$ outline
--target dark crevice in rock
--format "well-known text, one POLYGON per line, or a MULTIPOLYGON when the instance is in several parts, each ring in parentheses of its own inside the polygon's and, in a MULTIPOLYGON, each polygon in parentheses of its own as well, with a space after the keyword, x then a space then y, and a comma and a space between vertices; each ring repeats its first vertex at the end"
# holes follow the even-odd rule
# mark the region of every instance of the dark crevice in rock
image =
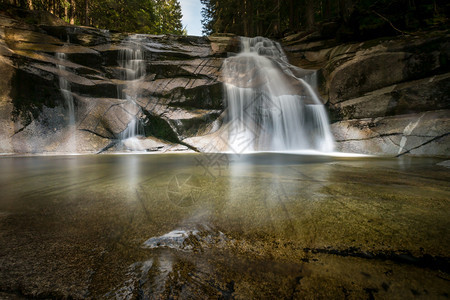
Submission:
POLYGON ((396 157, 399 157, 406 154, 411 152, 413 150, 417 149, 426 145, 430 143, 440 139, 446 136, 450 135, 450 132, 447 132, 447 133, 434 137, 431 139, 421 144, 406 151, 397 155, 396 157))
MULTIPOLYGON (((390 133, 388 134, 381 134, 371 137, 366 138, 350 139, 340 139, 335 141, 338 142, 359 141, 365 141, 374 139, 379 138, 387 137, 389 138, 393 136, 404 136, 408 138, 412 137, 427 138, 432 138, 432 140, 425 142, 425 143, 418 146, 407 151, 410 151, 420 147, 433 141, 434 140, 439 139, 449 134, 449 133, 444 134, 436 137, 435 136, 423 135, 405 135, 402 133, 390 133)), ((395 145, 400 146, 397 144, 391 140, 395 145)), ((399 154, 402 155, 404 154, 399 154)))
POLYGON ((181 143, 176 133, 172 128, 168 122, 162 118, 146 110, 142 110, 146 118, 144 122, 144 130, 146 136, 153 136, 160 139, 171 142, 176 143, 181 143))
POLYGON ((398 147, 401 147, 400 144, 393 140, 392 136, 387 136, 387 137, 391 142, 393 144, 398 147))
POLYGON ((26 129, 26 128, 28 125, 22 127, 21 128, 14 132, 12 136, 14 136, 19 133, 26 129))
POLYGON ((433 256, 425 253, 422 257, 416 257, 407 250, 389 251, 381 252, 377 253, 365 251, 355 247, 350 248, 341 250, 329 248, 314 248, 316 249, 306 248, 302 249, 307 253, 311 252, 314 254, 316 253, 334 255, 345 257, 356 257, 365 259, 388 260, 398 263, 412 265, 416 267, 442 271, 447 274, 450 274, 450 261, 448 257, 433 256))
POLYGON ((95 135, 105 139, 110 139, 111 141, 111 138, 109 137, 104 136, 98 133, 88 129, 78 129, 81 131, 87 132, 95 135))
POLYGON ((110 149, 118 144, 119 144, 120 140, 112 140, 109 144, 97 152, 96 154, 100 154, 110 149))
POLYGON ((371 137, 364 138, 348 139, 337 139, 336 142, 340 142, 357 141, 365 141, 374 139, 379 138, 388 137, 402 135, 404 134, 400 133, 391 133, 389 134, 379 134, 375 136, 371 137))

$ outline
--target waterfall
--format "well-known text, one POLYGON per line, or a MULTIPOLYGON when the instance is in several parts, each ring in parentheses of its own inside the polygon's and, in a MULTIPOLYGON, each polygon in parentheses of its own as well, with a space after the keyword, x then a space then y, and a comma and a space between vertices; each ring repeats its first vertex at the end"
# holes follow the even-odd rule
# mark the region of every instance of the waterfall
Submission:
POLYGON ((228 151, 239 153, 254 151, 281 151, 314 150, 324 152, 329 152, 333 150, 334 145, 325 108, 314 90, 316 86, 316 76, 315 72, 300 69, 290 65, 279 43, 261 37, 249 38, 242 37, 241 42, 241 51, 238 55, 230 57, 225 60, 222 73, 225 86, 225 90, 227 113, 226 125, 228 129, 228 151))
MULTIPOLYGON (((142 49, 142 40, 143 36, 139 35, 133 35, 124 40, 124 47, 119 50, 118 59, 118 64, 121 69, 120 76, 121 81, 122 80, 126 82, 123 88, 118 88, 118 92, 119 98, 127 101, 132 105, 137 106, 137 96, 138 84, 146 76, 146 66, 142 49)), ((126 128, 119 136, 119 139, 126 143, 131 150, 136 149, 141 149, 139 137, 144 135, 143 127, 137 115, 133 115, 126 128)))
POLYGON ((56 57, 58 61, 57 67, 60 71, 59 80, 59 87, 65 101, 68 118, 67 126, 69 131, 69 138, 66 147, 66 151, 73 153, 77 153, 76 130, 76 123, 75 114, 74 99, 71 90, 70 84, 63 74, 66 70, 66 67, 64 65, 67 59, 65 53, 56 53, 56 57))

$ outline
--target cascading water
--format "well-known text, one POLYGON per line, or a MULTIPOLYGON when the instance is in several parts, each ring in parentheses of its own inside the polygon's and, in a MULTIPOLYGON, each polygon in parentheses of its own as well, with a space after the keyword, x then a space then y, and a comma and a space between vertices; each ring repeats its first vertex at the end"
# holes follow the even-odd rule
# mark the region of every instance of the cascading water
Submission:
MULTIPOLYGON (((69 138, 67 142, 66 151, 73 153, 77 152, 76 131, 76 123, 75 114, 74 99, 71 90, 70 84, 66 78, 60 73, 59 80, 59 87, 65 101, 67 112, 68 117, 68 121, 67 125, 69 129, 69 138)), ((65 73, 66 68, 64 64, 67 58, 65 53, 56 53, 56 57, 59 62, 57 66, 61 73, 65 73)))
POLYGON ((281 151, 314 150, 324 152, 332 152, 334 142, 329 127, 327 115, 324 107, 311 85, 315 79, 315 74, 310 71, 300 69, 290 65, 280 45, 266 38, 256 37, 254 38, 241 38, 242 51, 236 56, 227 58, 224 63, 223 74, 225 85, 227 112, 228 139, 229 151, 240 153, 254 151, 281 151))
MULTIPOLYGON (((142 36, 138 35, 132 35, 125 40, 124 43, 125 47, 119 50, 118 64, 121 69, 121 80, 126 82, 124 88, 118 88, 118 94, 120 99, 127 100, 131 104, 137 106, 136 102, 138 97, 137 92, 137 87, 139 83, 146 75, 146 67, 142 47, 142 36)), ((144 135, 143 127, 137 116, 133 116, 126 129, 120 134, 119 139, 123 141, 129 149, 138 149, 142 148, 140 145, 140 141, 138 137, 144 135)))

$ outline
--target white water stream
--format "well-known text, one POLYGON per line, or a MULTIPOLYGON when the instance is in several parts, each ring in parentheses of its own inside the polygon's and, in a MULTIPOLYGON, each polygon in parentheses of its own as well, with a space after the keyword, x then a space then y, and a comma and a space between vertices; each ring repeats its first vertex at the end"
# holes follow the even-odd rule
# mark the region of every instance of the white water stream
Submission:
POLYGON ((225 60, 222 74, 225 82, 226 101, 227 111, 228 141, 229 151, 239 153, 258 151, 281 151, 314 150, 322 152, 333 152, 334 145, 325 108, 311 85, 315 85, 315 73, 303 70, 290 65, 280 45, 266 38, 258 37, 255 38, 241 38, 241 53, 225 60))

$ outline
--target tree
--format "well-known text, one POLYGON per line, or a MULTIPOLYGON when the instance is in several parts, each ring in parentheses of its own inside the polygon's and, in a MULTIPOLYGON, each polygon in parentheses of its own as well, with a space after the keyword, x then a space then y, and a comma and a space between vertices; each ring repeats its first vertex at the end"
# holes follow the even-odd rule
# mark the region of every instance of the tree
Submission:
POLYGON ((156 22, 155 31, 156 34, 163 34, 167 33, 176 34, 186 34, 181 22, 182 16, 181 6, 177 0, 156 0, 155 5, 156 22))
POLYGON ((375 35, 400 34, 406 29, 415 30, 430 27, 449 28, 450 1, 446 0, 379 0, 375 1, 371 0, 201 0, 202 6, 202 21, 204 34, 221 33, 231 33, 248 36, 262 35, 275 37, 279 37, 284 33, 296 31, 310 31, 316 29, 320 29, 323 24, 329 22, 334 22, 337 26, 332 26, 327 29, 334 28, 342 33, 334 32, 335 35, 348 38, 359 39, 369 38, 375 35))
POLYGON ((203 27, 202 32, 205 35, 209 35, 213 33, 213 26, 215 18, 215 14, 216 10, 215 3, 214 1, 206 0, 200 0, 202 5, 203 5, 201 12, 202 18, 201 22, 203 27))
POLYGON ((63 19, 70 24, 93 26, 116 31, 157 34, 186 34, 186 30, 183 29, 181 21, 182 17, 181 7, 178 0, 0 0, 0 3, 4 3, 17 6, 22 8, 47 11, 63 19))

